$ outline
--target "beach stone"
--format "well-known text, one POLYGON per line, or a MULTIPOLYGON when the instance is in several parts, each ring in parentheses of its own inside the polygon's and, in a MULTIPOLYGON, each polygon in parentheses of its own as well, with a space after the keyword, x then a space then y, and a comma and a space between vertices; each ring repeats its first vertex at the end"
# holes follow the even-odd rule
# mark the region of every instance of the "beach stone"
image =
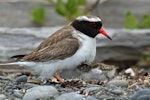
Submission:
POLYGON ((132 95, 131 94, 130 100, 150 100, 150 89, 142 89, 138 91, 132 95))
POLYGON ((113 81, 109 81, 106 86, 109 87, 113 86, 114 84, 114 86, 127 88, 129 84, 127 81, 123 80, 111 80, 113 81))
POLYGON ((105 95, 101 95, 97 98, 100 100, 116 100, 111 96, 105 95))
POLYGON ((120 89, 113 89, 115 90, 111 90, 110 92, 116 95, 121 95, 122 94, 122 90, 120 89))
POLYGON ((29 83, 26 83, 23 85, 29 88, 40 86, 41 85, 29 83))
POLYGON ((5 96, 7 95, 1 94, 0 95, 0 100, 6 100, 7 97, 5 96))
POLYGON ((19 92, 21 91, 16 91, 15 93, 14 91, 14 96, 21 99, 22 97, 23 99, 24 94, 22 93, 19 92))
POLYGON ((116 73, 116 69, 114 69, 112 70, 107 73, 107 77, 110 79, 112 79, 115 75, 116 73))
POLYGON ((34 100, 39 99, 46 100, 51 98, 55 98, 53 97, 58 94, 58 92, 56 88, 52 86, 36 86, 38 87, 34 87, 30 89, 28 89, 24 96, 22 100, 34 100))
POLYGON ((94 68, 92 69, 88 72, 83 72, 80 76, 80 78, 84 80, 85 81, 92 81, 97 80, 102 81, 107 80, 107 79, 106 75, 104 75, 102 70, 98 68, 94 68))
POLYGON ((87 88, 83 91, 88 92, 93 92, 101 90, 100 89, 100 87, 91 87, 87 88))
POLYGON ((99 100, 95 98, 96 97, 89 96, 85 99, 88 100, 99 100))
POLYGON ((27 82, 28 77, 25 75, 24 75, 17 77, 16 80, 17 83, 26 82, 27 82))
POLYGON ((73 92, 69 93, 66 93, 61 95, 56 98, 56 100, 83 100, 84 96, 80 94, 73 92))

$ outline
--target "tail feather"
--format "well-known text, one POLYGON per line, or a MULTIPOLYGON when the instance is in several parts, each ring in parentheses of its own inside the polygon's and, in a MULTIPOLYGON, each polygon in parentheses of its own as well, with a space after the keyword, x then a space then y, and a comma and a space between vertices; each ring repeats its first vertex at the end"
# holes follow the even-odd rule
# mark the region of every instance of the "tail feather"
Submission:
POLYGON ((19 65, 19 63, 17 62, 13 62, 9 63, 1 63, 0 66, 4 66, 13 65, 19 65))

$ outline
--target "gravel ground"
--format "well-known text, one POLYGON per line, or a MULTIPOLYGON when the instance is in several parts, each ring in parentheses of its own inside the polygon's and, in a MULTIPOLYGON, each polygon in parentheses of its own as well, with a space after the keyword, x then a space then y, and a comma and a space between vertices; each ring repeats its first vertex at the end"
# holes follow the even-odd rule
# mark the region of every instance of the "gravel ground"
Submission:
MULTIPOLYGON (((36 76, 31 75, 28 73, 10 73, 10 72, 6 74, 5 72, 1 71, 0 82, 0 100, 149 100, 150 98, 150 73, 145 71, 146 70, 138 70, 138 73, 134 72, 135 71, 133 70, 129 69, 124 71, 120 71, 120 72, 115 74, 113 78, 110 78, 106 80, 101 81, 97 80, 92 80, 84 81, 80 79, 76 78, 77 79, 67 79, 65 83, 59 83, 48 81, 43 81, 39 80, 36 76), (132 70, 135 74, 133 76, 132 70)), ((87 72, 91 73, 90 71, 87 72)))

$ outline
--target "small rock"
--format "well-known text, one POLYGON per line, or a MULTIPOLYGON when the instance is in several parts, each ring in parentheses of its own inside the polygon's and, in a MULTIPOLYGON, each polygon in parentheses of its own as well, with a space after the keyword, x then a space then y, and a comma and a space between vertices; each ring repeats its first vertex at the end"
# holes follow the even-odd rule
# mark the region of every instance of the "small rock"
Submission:
POLYGON ((100 100, 116 100, 111 96, 105 95, 101 95, 97 98, 100 100))
POLYGON ((70 93, 66 93, 61 95, 56 98, 56 100, 83 100, 84 96, 80 94, 74 93, 76 92, 72 92, 70 93))
POLYGON ((133 77, 134 76, 136 75, 133 69, 131 68, 129 68, 125 70, 125 73, 128 74, 133 77))
POLYGON ((91 87, 87 88, 83 91, 90 93, 91 92, 97 91, 101 88, 99 87, 91 87))
POLYGON ((114 85, 118 87, 123 87, 127 88, 129 84, 127 81, 123 80, 112 80, 113 81, 109 81, 107 84, 107 87, 111 87, 111 85, 114 85))
POLYGON ((148 80, 144 80, 144 85, 149 87, 150 85, 150 81, 148 80))
POLYGON ((36 87, 36 86, 40 86, 41 85, 30 83, 26 83, 23 85, 29 88, 36 87))
POLYGON ((136 100, 150 100, 150 95, 145 95, 138 97, 138 99, 136 100))
POLYGON ((131 95, 130 100, 149 100, 150 98, 150 89, 144 89, 137 91, 135 94, 131 95))
POLYGON ((17 83, 26 82, 27 82, 28 77, 25 75, 24 75, 17 77, 16 80, 17 83))
POLYGON ((122 90, 120 89, 114 89, 116 90, 111 90, 110 92, 116 95, 121 95, 122 94, 122 90))
POLYGON ((34 87, 28 90, 27 91, 23 98, 23 100, 35 100, 39 99, 46 100, 51 98, 55 98, 53 97, 58 94, 58 92, 56 88, 52 86, 36 86, 38 87, 34 87))
POLYGON ((91 96, 89 96, 85 99, 88 100, 99 100, 91 96))
POLYGON ((18 98, 23 98, 24 94, 22 93, 20 92, 22 91, 17 90, 19 91, 15 91, 14 94, 14 96, 18 98))
POLYGON ((92 69, 88 72, 83 72, 80 77, 82 79, 85 81, 92 81, 90 80, 94 81, 97 80, 102 81, 107 80, 107 79, 106 75, 104 75, 101 69, 97 68, 94 68, 92 69))
POLYGON ((116 69, 114 69, 112 70, 107 73, 107 77, 110 79, 112 79, 115 75, 116 73, 116 69))
POLYGON ((0 94, 0 100, 6 100, 6 95, 2 94, 0 94))

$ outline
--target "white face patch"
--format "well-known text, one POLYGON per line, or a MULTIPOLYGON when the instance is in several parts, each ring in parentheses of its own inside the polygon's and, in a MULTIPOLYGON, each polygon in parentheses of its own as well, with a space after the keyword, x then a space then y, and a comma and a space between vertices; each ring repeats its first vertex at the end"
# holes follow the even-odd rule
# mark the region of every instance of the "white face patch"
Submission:
POLYGON ((93 16, 94 17, 81 16, 80 15, 77 19, 77 20, 82 21, 97 22, 102 20, 101 19, 97 17, 93 16))

